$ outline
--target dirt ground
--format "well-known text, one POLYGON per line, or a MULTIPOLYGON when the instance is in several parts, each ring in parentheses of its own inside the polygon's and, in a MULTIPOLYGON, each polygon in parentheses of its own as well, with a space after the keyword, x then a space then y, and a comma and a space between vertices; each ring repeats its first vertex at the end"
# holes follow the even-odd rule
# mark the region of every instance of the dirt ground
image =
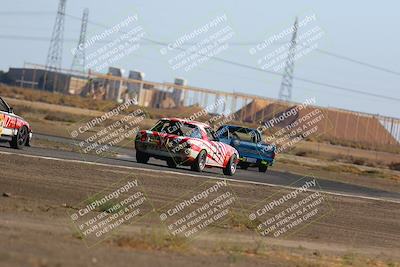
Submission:
POLYGON ((215 184, 215 180, 208 180, 185 174, 139 170, 89 164, 67 162, 0 154, 0 213, 0 266, 190 266, 392 266, 400 266, 400 204, 396 203, 329 195, 325 195, 327 205, 322 208, 322 216, 289 235, 278 237, 262 237, 249 223, 246 216, 241 216, 266 197, 279 193, 282 189, 259 185, 234 182, 228 183, 238 199, 233 209, 236 215, 223 223, 208 226, 207 230, 190 239, 171 238, 159 219, 159 213, 165 206, 206 183, 215 184), (69 214, 75 211, 78 203, 101 191, 124 178, 133 176, 137 178, 146 190, 148 199, 152 202, 154 209, 141 219, 132 223, 123 224, 112 236, 92 247, 88 248, 72 224, 69 214))

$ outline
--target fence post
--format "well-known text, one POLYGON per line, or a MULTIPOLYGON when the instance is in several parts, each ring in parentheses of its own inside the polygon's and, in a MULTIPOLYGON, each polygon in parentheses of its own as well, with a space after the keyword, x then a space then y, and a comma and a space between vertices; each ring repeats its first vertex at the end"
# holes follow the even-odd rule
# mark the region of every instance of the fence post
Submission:
POLYGON ((36 69, 33 69, 33 73, 32 82, 31 88, 34 89, 34 85, 36 80, 36 69))
MULTIPOLYGON (((236 114, 237 110, 237 98, 235 95, 232 99, 233 102, 232 113, 236 114)), ((235 116, 235 120, 237 120, 237 116, 235 116)))
POLYGON ((365 142, 368 142, 368 138, 367 135, 369 127, 369 124, 371 117, 368 117, 367 120, 365 132, 364 136, 365 142))
POLYGON ((358 112, 357 115, 356 125, 355 134, 355 140, 356 142, 360 142, 360 140, 358 140, 358 131, 360 115, 358 112))
POLYGON ((347 135, 348 123, 350 115, 350 114, 351 113, 347 112, 346 123, 345 124, 344 135, 344 139, 346 139, 347 135))
POLYGON ((390 138, 391 136, 389 143, 390 144, 391 144, 392 138, 393 136, 394 138, 393 132, 393 128, 394 120, 392 117, 391 121, 390 134, 391 135, 390 138))
POLYGON ((20 87, 24 87, 25 72, 25 68, 24 70, 23 68, 22 75, 20 82, 20 87))
POLYGON ((53 92, 58 92, 58 77, 59 79, 58 74, 59 76, 58 72, 54 72, 54 75, 55 77, 53 81, 53 88, 52 92, 55 93, 53 92))
POLYGON ((335 111, 336 113, 335 124, 334 129, 334 133, 333 135, 335 139, 336 137, 337 130, 338 126, 338 123, 339 111, 335 111))
POLYGON ((375 120, 375 126, 376 124, 375 131, 375 136, 373 140, 375 144, 379 143, 377 139, 378 137, 378 128, 380 123, 378 118, 377 117, 373 117, 375 120))
POLYGON ((187 94, 187 90, 186 89, 182 89, 183 93, 183 95, 182 106, 185 107, 185 105, 187 94))

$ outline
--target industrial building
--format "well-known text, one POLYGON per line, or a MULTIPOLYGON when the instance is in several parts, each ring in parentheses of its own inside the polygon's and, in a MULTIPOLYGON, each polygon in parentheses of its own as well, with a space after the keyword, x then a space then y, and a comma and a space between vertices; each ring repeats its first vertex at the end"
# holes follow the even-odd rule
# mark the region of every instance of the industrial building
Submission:
MULTIPOLYGON (((42 66, 32 64, 32 66, 21 68, 10 68, 7 75, 10 81, 10 85, 20 86, 20 87, 36 89, 73 95, 88 96, 96 99, 111 100, 122 102, 127 98, 137 97, 139 105, 146 107, 161 108, 172 108, 184 105, 184 99, 183 90, 172 86, 154 86, 143 82, 145 74, 139 71, 130 71, 127 79, 123 77, 123 71, 115 67, 110 67, 106 75, 94 74, 76 74, 71 71, 59 71, 47 70, 42 66)), ((182 78, 176 78, 174 84, 181 86, 187 86, 187 81, 182 78)))
POLYGON ((7 75, 10 80, 12 85, 28 88, 38 89, 53 92, 57 92, 65 94, 79 94, 87 83, 87 79, 82 76, 53 71, 49 71, 44 69, 30 68, 10 68, 7 75))

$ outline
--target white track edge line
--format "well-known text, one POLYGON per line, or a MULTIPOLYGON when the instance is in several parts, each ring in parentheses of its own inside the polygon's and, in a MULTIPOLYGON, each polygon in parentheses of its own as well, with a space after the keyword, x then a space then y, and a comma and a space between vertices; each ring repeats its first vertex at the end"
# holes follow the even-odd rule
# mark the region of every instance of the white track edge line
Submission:
MULTIPOLYGON (((295 187, 266 183, 253 181, 241 180, 211 176, 205 176, 194 174, 163 170, 156 170, 144 168, 119 165, 115 165, 95 162, 86 161, 70 159, 66 159, 53 157, 40 156, 36 155, 24 154, 10 152, 0 151, 0 154, 13 155, 35 158, 39 158, 49 160, 69 162, 73 163, 77 163, 107 167, 123 168, 125 169, 138 170, 152 172, 161 172, 178 175, 185 176, 197 177, 209 179, 220 180, 226 180, 232 182, 251 184, 259 185, 263 185, 272 187, 276 187, 288 189, 296 189, 295 187)), ((308 191, 315 192, 320 192, 326 194, 345 197, 359 198, 364 199, 380 201, 389 202, 393 203, 400 204, 400 199, 399 201, 392 199, 372 197, 365 196, 345 193, 334 192, 322 190, 308 189, 308 191)))

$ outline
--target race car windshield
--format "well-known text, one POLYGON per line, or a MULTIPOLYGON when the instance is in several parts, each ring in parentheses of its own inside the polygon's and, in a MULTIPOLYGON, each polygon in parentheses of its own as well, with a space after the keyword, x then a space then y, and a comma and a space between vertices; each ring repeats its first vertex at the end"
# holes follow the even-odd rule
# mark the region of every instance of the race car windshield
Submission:
POLYGON ((253 143, 257 142, 257 136, 258 136, 255 132, 245 128, 241 128, 239 129, 229 129, 229 131, 231 138, 238 139, 242 141, 253 142, 253 143))
POLYGON ((165 133, 170 134, 195 138, 202 138, 200 131, 195 125, 190 124, 182 122, 176 121, 161 120, 150 130, 157 132, 165 133))
POLYGON ((9 109, 7 105, 3 99, 1 97, 0 99, 0 111, 7 112, 9 111, 9 109))

